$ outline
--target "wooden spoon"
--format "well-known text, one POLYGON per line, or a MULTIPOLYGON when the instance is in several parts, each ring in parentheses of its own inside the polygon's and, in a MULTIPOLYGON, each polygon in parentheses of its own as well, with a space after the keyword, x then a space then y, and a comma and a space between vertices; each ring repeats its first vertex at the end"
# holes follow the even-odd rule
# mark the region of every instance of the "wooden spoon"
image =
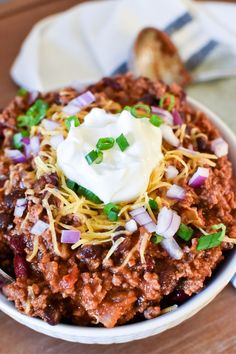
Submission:
POLYGON ((175 82, 179 83, 181 85, 188 85, 191 81, 191 76, 184 66, 177 49, 167 34, 155 28, 149 27, 151 28, 144 28, 138 35, 134 43, 132 54, 129 63, 129 69, 136 75, 146 76, 147 77, 154 80, 158 79, 162 80, 168 84, 175 82))

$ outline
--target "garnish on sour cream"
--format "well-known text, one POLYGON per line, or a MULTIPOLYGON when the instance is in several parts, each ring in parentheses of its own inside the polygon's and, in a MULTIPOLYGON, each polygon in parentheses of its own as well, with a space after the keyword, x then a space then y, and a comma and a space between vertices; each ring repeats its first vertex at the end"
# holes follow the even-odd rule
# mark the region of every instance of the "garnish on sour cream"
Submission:
POLYGON ((113 203, 130 201, 135 199, 146 191, 152 171, 158 166, 163 157, 161 150, 162 140, 162 134, 160 129, 150 123, 148 118, 137 119, 133 117, 129 111, 125 110, 118 114, 107 113, 104 109, 93 108, 85 118, 84 123, 77 127, 71 126, 68 136, 57 148, 57 158, 58 164, 67 178, 88 189, 98 196, 104 203, 115 202, 113 203), (112 137, 116 140, 122 133, 127 139, 129 145, 123 152, 116 143, 112 148, 103 152, 103 159, 101 163, 97 164, 96 163, 88 164, 85 157, 89 152, 96 148, 96 145, 99 139, 105 137, 112 137))

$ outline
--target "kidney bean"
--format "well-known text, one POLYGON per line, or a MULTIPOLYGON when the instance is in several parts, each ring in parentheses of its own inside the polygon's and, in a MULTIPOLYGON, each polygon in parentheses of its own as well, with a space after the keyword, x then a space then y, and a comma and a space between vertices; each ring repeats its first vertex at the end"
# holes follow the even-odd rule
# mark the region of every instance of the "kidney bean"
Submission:
POLYGON ((202 152, 207 150, 207 140, 202 137, 199 137, 196 139, 198 151, 202 152))
POLYGON ((93 245, 89 246, 85 246, 80 249, 79 248, 78 255, 82 262, 83 258, 85 259, 95 259, 101 256, 102 252, 102 247, 98 245, 93 245))
POLYGON ((55 325, 59 323, 61 318, 61 315, 60 310, 57 305, 53 304, 48 304, 44 312, 44 318, 48 324, 53 325, 55 325))
POLYGON ((186 301, 189 297, 184 291, 183 289, 175 289, 177 290, 173 290, 175 291, 169 295, 170 299, 173 304, 181 304, 186 301))
POLYGON ((14 252, 16 254, 22 255, 24 254, 25 244, 24 238, 21 236, 14 236, 13 238, 12 236, 9 242, 11 248, 14 252))
POLYGON ((59 182, 58 175, 56 173, 52 173, 48 175, 45 175, 45 179, 47 184, 51 184, 55 186, 58 186, 59 182))
POLYGON ((103 82, 106 86, 110 87, 116 91, 118 91, 122 90, 122 88, 120 84, 115 80, 111 78, 107 77, 105 77, 104 79, 103 77, 103 82))
POLYGON ((149 94, 145 94, 142 98, 141 96, 140 101, 148 105, 158 105, 159 101, 159 99, 154 95, 147 93, 149 94))
POLYGON ((40 178, 36 183, 37 183, 42 190, 45 186, 45 185, 50 184, 54 186, 58 186, 59 182, 59 181, 58 177, 56 173, 50 173, 52 174, 45 175, 41 177, 40 178))
POLYGON ((59 93, 55 93, 54 97, 53 98, 53 102, 58 105, 61 105, 62 103, 60 99, 60 97, 59 93))
POLYGON ((24 256, 16 254, 14 258, 14 269, 16 278, 24 278, 28 276, 28 265, 24 256))

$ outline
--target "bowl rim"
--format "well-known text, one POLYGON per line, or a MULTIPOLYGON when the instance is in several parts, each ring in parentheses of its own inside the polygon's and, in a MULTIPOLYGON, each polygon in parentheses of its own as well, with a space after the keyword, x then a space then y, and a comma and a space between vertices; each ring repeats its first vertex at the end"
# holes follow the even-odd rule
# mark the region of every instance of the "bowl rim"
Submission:
MULTIPOLYGON (((226 263, 223 268, 207 286, 197 294, 192 297, 186 302, 173 311, 162 315, 153 319, 131 324, 126 324, 112 328, 89 327, 66 324, 59 324, 55 326, 51 326, 42 320, 25 315, 19 312, 12 303, 7 300, 3 294, 0 294, 0 309, 5 313, 20 323, 32 328, 39 332, 55 337, 85 343, 89 343, 88 339, 93 343, 101 343, 126 342, 130 340, 139 339, 158 333, 175 326, 175 325, 192 316, 211 301, 228 283, 235 273, 236 269, 236 250, 234 250, 228 259, 225 260, 226 263), (124 339, 119 341, 120 336, 124 339)), ((196 100, 188 96, 187 100, 192 107, 207 114, 208 118, 215 124, 229 144, 231 155, 230 159, 234 168, 234 173, 236 173, 236 158, 233 162, 232 156, 233 150, 236 149, 236 139, 234 134, 229 128, 218 116, 196 100)))

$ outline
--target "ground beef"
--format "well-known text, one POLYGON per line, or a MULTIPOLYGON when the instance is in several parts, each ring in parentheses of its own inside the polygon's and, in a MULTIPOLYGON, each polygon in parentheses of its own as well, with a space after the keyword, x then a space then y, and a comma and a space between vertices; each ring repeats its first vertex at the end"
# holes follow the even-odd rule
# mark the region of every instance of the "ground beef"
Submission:
MULTIPOLYGON (((110 327, 137 320, 150 319, 160 315, 164 307, 184 302, 193 294, 199 292, 218 264, 223 259, 224 251, 231 247, 225 243, 217 247, 200 252, 196 250, 197 238, 201 234, 196 227, 204 227, 207 231, 213 223, 224 223, 227 227, 229 237, 236 237, 235 211, 236 207, 236 184, 232 177, 232 166, 226 157, 218 158, 216 167, 211 169, 210 176, 202 187, 195 190, 187 186, 187 179, 181 179, 181 184, 187 191, 186 199, 175 204, 174 209, 182 216, 182 222, 188 224, 190 219, 195 228, 195 235, 189 243, 176 238, 185 253, 181 260, 173 260, 160 245, 149 242, 145 255, 146 264, 142 264, 137 249, 133 254, 126 266, 122 266, 123 261, 139 238, 139 231, 130 236, 125 236, 125 240, 108 260, 104 260, 111 243, 79 248, 73 251, 66 244, 61 248, 63 255, 62 259, 54 254, 50 230, 45 231, 39 239, 39 252, 30 262, 26 261, 33 248, 33 237, 29 231, 38 219, 47 221, 47 216, 42 205, 42 199, 47 188, 57 188, 59 181, 56 173, 48 174, 32 181, 27 176, 33 173, 33 162, 13 164, 6 158, 2 150, 0 156, 0 202, 1 206, 0 219, 0 265, 12 275, 16 277, 16 281, 4 287, 4 292, 10 301, 14 301, 17 309, 31 316, 39 317, 53 325, 62 322, 84 325, 99 325, 110 327), (23 197, 27 188, 34 188, 34 196, 28 195, 27 218, 15 218, 13 214, 16 200, 23 197), (14 264, 15 274, 11 273, 14 264)), ((123 106, 139 103, 158 104, 165 91, 175 95, 175 105, 187 125, 187 131, 197 127, 205 136, 197 139, 195 148, 200 151, 210 153, 209 141, 220 135, 204 113, 195 112, 185 100, 185 93, 176 83, 169 87, 161 82, 152 82, 145 78, 134 79, 130 74, 114 78, 105 78, 89 88, 96 95, 98 105, 105 99, 110 99, 123 106)), ((12 145, 12 136, 16 129, 16 118, 29 108, 29 97, 17 97, 0 115, 0 137, 4 148, 12 145)), ((43 97, 49 104, 66 104, 79 93, 72 89, 66 89, 58 93, 50 93, 43 97)), ((67 215, 60 221, 66 224, 80 225, 79 217, 67 215)), ((182 167, 178 161, 171 161, 178 168, 182 167)), ((187 146, 190 140, 186 139, 183 143, 187 146)), ((158 192, 161 196, 163 192, 161 188, 158 192)))

